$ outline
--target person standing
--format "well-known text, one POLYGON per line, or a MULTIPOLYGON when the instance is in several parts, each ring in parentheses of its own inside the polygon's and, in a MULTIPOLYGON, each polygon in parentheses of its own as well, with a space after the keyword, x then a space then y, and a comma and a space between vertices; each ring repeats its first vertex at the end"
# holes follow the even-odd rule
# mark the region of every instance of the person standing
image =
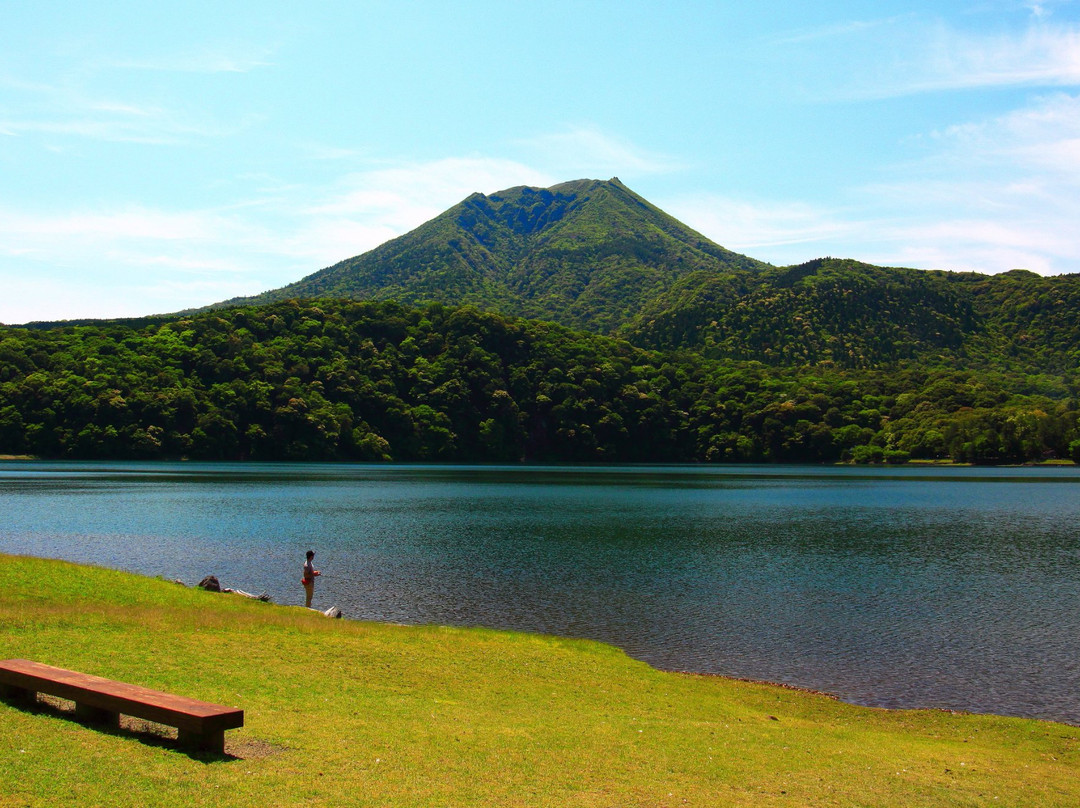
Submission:
POLYGON ((306 560, 303 566, 303 576, 301 582, 304 587, 306 595, 306 601, 305 606, 310 609, 314 592, 314 579, 322 573, 313 567, 313 560, 316 553, 312 550, 308 550, 306 554, 306 560))

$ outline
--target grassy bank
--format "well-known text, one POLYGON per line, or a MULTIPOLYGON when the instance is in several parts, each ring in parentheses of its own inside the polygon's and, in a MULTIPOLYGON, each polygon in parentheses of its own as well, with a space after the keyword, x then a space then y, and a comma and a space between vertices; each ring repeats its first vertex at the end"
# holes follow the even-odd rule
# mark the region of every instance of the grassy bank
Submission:
POLYGON ((49 705, 28 711, 0 702, 0 805, 393 805, 606 806, 749 805, 960 805, 1073 806, 1080 803, 1080 728, 1042 722, 919 711, 892 712, 853 707, 822 696, 769 686, 660 672, 600 644, 498 632, 331 621, 302 609, 267 605, 113 571, 0 555, 0 658, 23 657, 246 709, 246 727, 227 733, 226 758, 190 756, 142 727, 109 732, 83 727, 49 705))

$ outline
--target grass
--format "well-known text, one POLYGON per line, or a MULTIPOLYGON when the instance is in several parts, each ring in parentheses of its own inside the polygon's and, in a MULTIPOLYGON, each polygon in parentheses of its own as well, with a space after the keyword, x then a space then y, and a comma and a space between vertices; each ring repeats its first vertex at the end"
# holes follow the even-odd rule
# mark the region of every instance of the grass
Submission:
POLYGON ((226 757, 192 755, 141 727, 109 732, 82 726, 49 704, 28 711, 0 701, 0 806, 184 805, 573 806, 908 806, 957 805, 1074 806, 1080 803, 1080 728, 1054 723, 929 711, 885 711, 849 706, 827 697, 774 686, 657 671, 601 644, 503 632, 332 621, 306 610, 267 605, 104 569, 0 554, 0 658, 22 657, 246 709, 246 727, 227 733, 226 757))

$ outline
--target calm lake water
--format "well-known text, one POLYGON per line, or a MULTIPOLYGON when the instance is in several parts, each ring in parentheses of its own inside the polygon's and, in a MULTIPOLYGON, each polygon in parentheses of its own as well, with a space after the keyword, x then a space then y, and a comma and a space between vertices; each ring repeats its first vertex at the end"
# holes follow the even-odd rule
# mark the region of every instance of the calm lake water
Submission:
POLYGON ((1074 467, 1016 469, 792 467, 521 467, 1 462, 0 472, 0 551, 74 560, 193 582, 215 573, 223 585, 270 594, 277 603, 301 603, 300 571, 304 549, 313 548, 325 576, 317 588, 315 606, 339 605, 349 617, 396 622, 486 626, 603 640, 656 667, 775 681, 830 692, 850 702, 887 707, 937 707, 1080 722, 1080 471, 1074 467))

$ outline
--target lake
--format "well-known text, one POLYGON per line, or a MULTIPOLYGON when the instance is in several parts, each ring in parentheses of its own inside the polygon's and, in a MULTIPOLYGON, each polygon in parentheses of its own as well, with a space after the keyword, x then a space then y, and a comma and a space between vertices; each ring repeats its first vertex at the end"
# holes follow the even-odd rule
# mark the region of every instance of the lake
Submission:
POLYGON ((1030 468, 706 466, 614 467, 0 462, 0 551, 91 563, 193 583, 212 573, 226 586, 267 593, 278 603, 303 603, 299 577, 305 549, 316 549, 320 578, 314 606, 340 605, 347 617, 415 624, 477 625, 602 640, 660 668, 774 681, 832 693, 852 703, 890 707, 933 707, 1080 722, 1080 471, 1075 467, 1030 468))

